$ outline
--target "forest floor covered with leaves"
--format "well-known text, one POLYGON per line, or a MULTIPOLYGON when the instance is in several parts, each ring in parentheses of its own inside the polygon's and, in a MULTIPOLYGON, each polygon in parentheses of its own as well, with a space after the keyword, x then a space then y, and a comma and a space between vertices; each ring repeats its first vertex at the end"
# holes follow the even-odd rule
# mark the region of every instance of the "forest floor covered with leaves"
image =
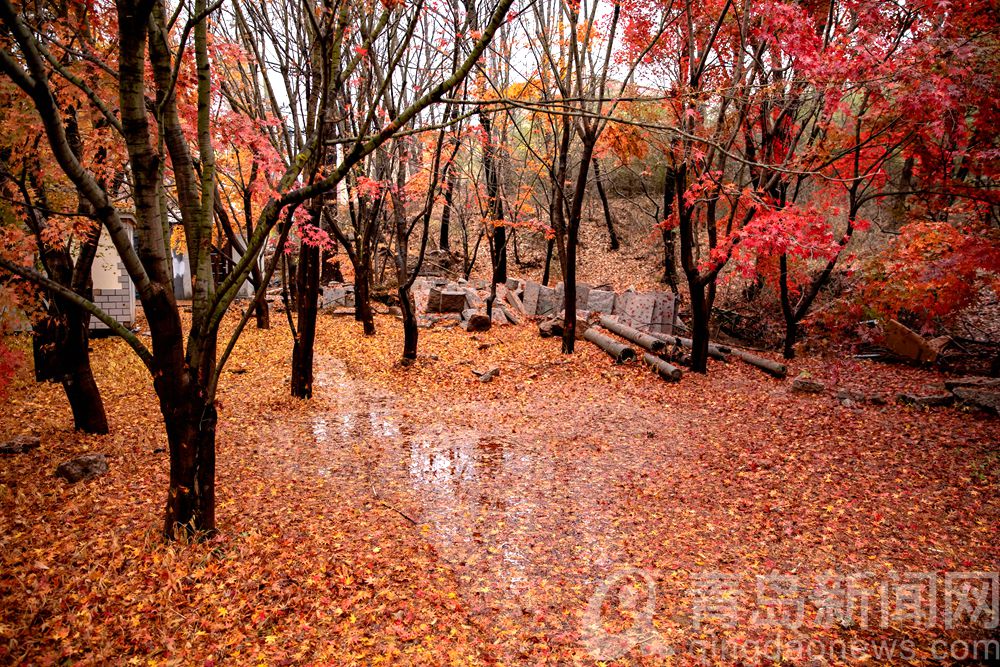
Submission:
MULTIPOLYGON (((831 394, 803 395, 745 365, 713 363, 708 376, 686 375, 680 384, 666 384, 638 365, 612 366, 602 352, 583 342, 573 357, 560 355, 558 340, 540 340, 534 327, 508 327, 473 336, 458 329, 421 330, 420 359, 409 368, 398 364, 402 333, 396 319, 379 317, 377 337, 365 339, 351 318, 320 318, 315 398, 306 402, 288 398, 290 344, 288 330, 246 331, 221 383, 217 482, 219 535, 206 542, 165 544, 159 534, 167 480, 166 442, 150 379, 121 340, 95 339, 93 360, 113 431, 108 437, 75 434, 61 386, 35 384, 22 368, 0 417, 0 435, 39 434, 40 449, 0 459, 0 664, 38 664, 132 662, 158 664, 592 664, 611 649, 595 642, 594 627, 613 633, 630 627, 651 601, 651 622, 625 641, 628 651, 616 664, 732 663, 732 657, 691 646, 749 646, 756 642, 910 640, 912 655, 866 657, 870 662, 931 663, 933 641, 985 640, 989 634, 974 624, 926 624, 895 618, 823 624, 816 602, 804 603, 801 621, 790 629, 762 623, 778 601, 801 597, 824 573, 865 573, 872 588, 909 572, 996 571, 1000 562, 1000 420, 952 406, 925 411, 893 403, 844 405, 831 394), (69 486, 52 475, 58 462, 91 450, 108 454, 111 470, 103 477, 69 486), (716 602, 737 614, 706 616, 694 589, 715 575, 736 583, 716 602), (756 575, 796 577, 803 590, 762 599, 756 575), (494 367, 500 375, 485 384, 472 372, 494 367)), ((930 371, 849 360, 806 358, 792 365, 833 387, 892 396, 942 381, 930 371)))

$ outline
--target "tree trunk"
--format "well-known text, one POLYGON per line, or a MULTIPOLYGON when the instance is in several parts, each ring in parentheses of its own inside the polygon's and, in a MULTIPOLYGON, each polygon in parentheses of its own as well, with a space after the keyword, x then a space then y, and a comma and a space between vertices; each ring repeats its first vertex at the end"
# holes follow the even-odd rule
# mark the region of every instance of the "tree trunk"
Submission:
POLYGON ((293 349, 291 389, 292 395, 301 398, 311 398, 312 394, 314 345, 317 319, 321 249, 317 246, 312 246, 302 243, 297 276, 297 295, 296 299, 297 329, 293 349))
POLYGON ((663 242, 663 265, 664 269, 661 281, 669 286, 673 294, 678 294, 678 279, 675 256, 676 256, 676 243, 674 230, 670 229, 662 229, 661 234, 663 242))
POLYGON ((605 189, 597 158, 593 158, 593 163, 595 178, 598 192, 602 205, 609 236, 609 251, 615 251, 619 250, 620 245, 618 237, 616 233, 608 198, 605 189))
POLYGON ((455 170, 451 169, 447 175, 444 196, 444 205, 442 211, 440 223, 440 229, 439 250, 450 251, 450 242, 449 238, 450 226, 451 210, 453 203, 455 184, 455 170))
POLYGON ((164 526, 164 533, 168 539, 175 537, 179 529, 190 533, 213 533, 216 528, 214 506, 215 442, 217 414, 214 404, 205 401, 203 387, 188 387, 188 393, 177 391, 175 387, 167 388, 162 380, 156 380, 157 387, 165 423, 170 451, 170 478, 164 526))
POLYGON ((370 336, 375 334, 375 330, 370 293, 370 282, 371 268, 365 263, 370 261, 370 258, 359 257, 359 262, 355 269, 355 320, 363 323, 364 335, 370 336))
POLYGON ((418 336, 418 331, 415 305, 409 287, 401 286, 398 291, 402 316, 404 335, 403 360, 414 360, 417 358, 418 336))
POLYGON ((549 239, 547 243, 543 274, 541 282, 544 287, 549 285, 551 265, 554 249, 554 239, 549 239))
POLYGON ((254 305, 255 313, 256 325, 258 329, 270 329, 269 306, 265 298, 263 298, 254 305))
MULTIPOLYGON (((660 228, 663 245, 663 273, 661 281, 669 286, 673 294, 678 294, 678 275, 676 263, 676 235, 674 229, 665 225, 660 228)), ((665 177, 663 195, 663 207, 664 223, 669 220, 673 212, 676 188, 676 174, 672 168, 667 170, 665 177)))
POLYGON ((706 373, 709 350, 709 317, 710 313, 704 285, 698 283, 692 284, 689 280, 690 302, 692 313, 692 329, 691 370, 695 372, 706 373))
POLYGON ((69 310, 66 316, 67 324, 67 335, 60 354, 66 374, 63 378, 62 383, 73 414, 75 428, 86 433, 106 434, 110 431, 105 410, 100 392, 93 375, 89 354, 89 318, 85 312, 74 308, 69 310))

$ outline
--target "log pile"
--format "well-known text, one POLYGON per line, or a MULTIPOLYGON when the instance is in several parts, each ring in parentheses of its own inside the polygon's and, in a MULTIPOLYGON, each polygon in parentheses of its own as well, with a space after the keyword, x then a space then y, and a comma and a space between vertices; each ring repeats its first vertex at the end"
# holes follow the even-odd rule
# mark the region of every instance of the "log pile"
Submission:
POLYGON ((583 335, 584 339, 590 341, 605 352, 618 364, 637 358, 635 350, 610 338, 596 331, 596 328, 590 326, 583 335))

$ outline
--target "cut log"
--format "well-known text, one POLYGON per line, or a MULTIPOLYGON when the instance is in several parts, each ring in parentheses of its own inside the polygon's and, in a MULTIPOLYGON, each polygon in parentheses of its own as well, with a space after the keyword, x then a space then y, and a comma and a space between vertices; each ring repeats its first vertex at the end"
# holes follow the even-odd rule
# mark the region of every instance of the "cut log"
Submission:
POLYGON ((633 349, 614 340, 596 331, 594 327, 587 329, 583 335, 584 339, 588 340, 603 350, 617 363, 622 363, 636 358, 636 354, 633 349))
MULTIPOLYGON (((709 356, 718 360, 727 361, 730 354, 737 357, 743 361, 760 369, 776 378, 783 379, 787 376, 787 367, 783 364, 760 357, 736 348, 710 343, 708 350, 709 356)), ((678 345, 686 349, 692 349, 692 339, 678 336, 674 336, 665 334, 651 333, 651 335, 670 344, 678 345)))
POLYGON ((658 353, 665 349, 666 342, 658 338, 638 330, 606 315, 601 315, 599 322, 602 327, 635 344, 651 352, 658 353))
MULTIPOLYGON (((677 345, 690 350, 693 345, 693 339, 654 332, 651 332, 649 335, 672 345, 677 345)), ((728 354, 732 349, 712 343, 710 343, 708 349, 708 353, 710 357, 723 361, 728 361, 728 354)))
POLYGON ((669 381, 680 381, 683 372, 675 366, 658 357, 648 353, 644 353, 643 358, 646 363, 663 379, 669 381))
POLYGON ((783 379, 787 376, 787 367, 783 364, 766 359, 732 347, 729 352, 743 361, 760 369, 766 373, 776 378, 783 379))

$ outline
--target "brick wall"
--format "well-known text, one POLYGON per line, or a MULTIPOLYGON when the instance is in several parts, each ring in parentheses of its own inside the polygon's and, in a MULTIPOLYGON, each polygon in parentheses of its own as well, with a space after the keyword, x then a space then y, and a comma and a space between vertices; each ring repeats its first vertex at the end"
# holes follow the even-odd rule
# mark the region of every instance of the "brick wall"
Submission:
MULTIPOLYGON (((121 323, 129 327, 133 326, 135 322, 135 306, 134 287, 129 279, 124 266, 119 259, 119 289, 94 289, 94 303, 121 323)), ((100 330, 109 329, 106 325, 95 318, 91 318, 91 328, 100 330)))

